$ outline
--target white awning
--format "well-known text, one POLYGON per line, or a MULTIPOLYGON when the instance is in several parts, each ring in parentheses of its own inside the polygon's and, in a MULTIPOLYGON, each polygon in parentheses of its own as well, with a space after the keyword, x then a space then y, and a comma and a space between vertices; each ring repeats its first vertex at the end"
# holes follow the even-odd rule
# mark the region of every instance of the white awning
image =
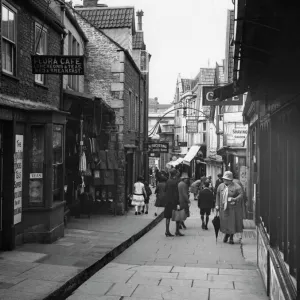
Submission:
POLYGON ((167 163, 167 167, 171 168, 170 167, 172 166, 175 167, 183 162, 183 158, 179 158, 175 161, 172 161, 167 163))
POLYGON ((190 166, 190 163, 194 158, 198 152, 200 148, 200 146, 192 146, 189 151, 183 159, 183 164, 185 164, 189 166, 190 166))

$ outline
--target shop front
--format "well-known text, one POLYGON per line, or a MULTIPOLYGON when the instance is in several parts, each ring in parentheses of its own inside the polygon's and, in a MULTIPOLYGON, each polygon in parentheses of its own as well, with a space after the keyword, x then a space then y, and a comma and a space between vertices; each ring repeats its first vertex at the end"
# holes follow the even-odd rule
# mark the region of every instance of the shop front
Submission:
POLYGON ((19 99, 1 95, 2 105, 0 109, 0 187, 1 191, 0 220, 0 250, 13 250, 18 243, 35 242, 50 243, 64 235, 64 200, 63 196, 64 174, 64 148, 65 114, 53 107, 44 104, 27 101, 21 104, 19 99))
POLYGON ((66 147, 65 151, 66 161, 66 182, 65 189, 67 206, 66 209, 66 215, 71 215, 79 217, 84 214, 89 216, 93 213, 116 213, 115 209, 118 201, 117 186, 118 156, 118 149, 117 134, 114 128, 114 112, 106 103, 99 98, 86 94, 65 90, 64 97, 65 109, 71 114, 67 117, 66 134, 66 147))

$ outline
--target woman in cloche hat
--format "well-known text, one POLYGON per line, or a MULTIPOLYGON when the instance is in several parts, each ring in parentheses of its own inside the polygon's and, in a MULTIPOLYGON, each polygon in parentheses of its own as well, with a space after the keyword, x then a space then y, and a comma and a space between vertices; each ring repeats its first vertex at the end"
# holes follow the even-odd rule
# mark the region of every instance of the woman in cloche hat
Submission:
POLYGON ((243 192, 240 186, 235 182, 233 182, 233 175, 231 171, 226 171, 223 175, 223 183, 220 184, 217 190, 216 199, 216 210, 220 212, 220 216, 221 226, 220 231, 225 234, 223 241, 225 244, 229 240, 229 244, 234 244, 233 238, 234 234, 243 231, 243 210, 242 206, 243 198, 243 192))

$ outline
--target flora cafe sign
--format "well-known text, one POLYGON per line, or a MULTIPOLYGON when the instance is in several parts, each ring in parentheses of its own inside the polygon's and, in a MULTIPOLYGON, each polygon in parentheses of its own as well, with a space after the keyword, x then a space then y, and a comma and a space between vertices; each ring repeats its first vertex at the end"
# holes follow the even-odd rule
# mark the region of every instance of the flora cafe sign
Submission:
POLYGON ((215 86, 203 86, 202 93, 202 102, 203 106, 228 106, 239 105, 243 105, 243 94, 229 98, 221 102, 219 98, 213 99, 215 86))
POLYGON ((50 74, 71 75, 84 75, 84 56, 80 56, 52 55, 32 55, 32 74, 50 74))

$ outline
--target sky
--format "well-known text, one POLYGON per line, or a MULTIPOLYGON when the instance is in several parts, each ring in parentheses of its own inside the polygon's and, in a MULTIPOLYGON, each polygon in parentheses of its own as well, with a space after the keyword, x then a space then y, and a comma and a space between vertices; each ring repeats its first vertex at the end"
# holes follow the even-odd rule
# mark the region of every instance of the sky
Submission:
MULTIPOLYGON (((143 22, 144 40, 148 51, 151 55, 149 77, 150 75, 149 98, 157 97, 160 104, 164 104, 171 103, 174 98, 177 78, 179 73, 182 78, 195 78, 201 67, 214 67, 216 62, 221 63, 225 56, 225 38, 226 32, 227 10, 233 8, 232 0, 186 0, 182 1, 178 0, 100 0, 97 2, 106 4, 110 7, 117 6, 134 6, 136 11, 142 9, 144 13, 143 22)), ((73 0, 73 4, 82 4, 82 0, 73 0)))

